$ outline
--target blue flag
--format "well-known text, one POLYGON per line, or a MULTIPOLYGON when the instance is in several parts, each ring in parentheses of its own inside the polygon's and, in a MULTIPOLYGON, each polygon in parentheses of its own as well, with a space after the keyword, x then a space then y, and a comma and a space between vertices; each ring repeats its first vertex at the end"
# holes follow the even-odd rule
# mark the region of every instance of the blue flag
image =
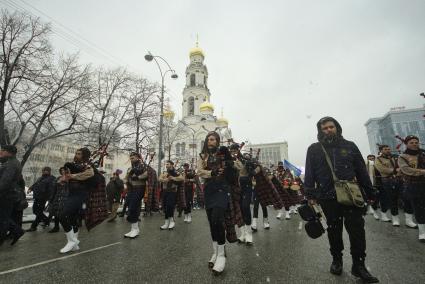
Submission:
POLYGON ((284 167, 288 168, 289 170, 293 171, 294 175, 296 176, 300 176, 302 174, 302 170, 298 168, 294 165, 289 162, 290 161, 285 160, 283 161, 284 163, 284 167))

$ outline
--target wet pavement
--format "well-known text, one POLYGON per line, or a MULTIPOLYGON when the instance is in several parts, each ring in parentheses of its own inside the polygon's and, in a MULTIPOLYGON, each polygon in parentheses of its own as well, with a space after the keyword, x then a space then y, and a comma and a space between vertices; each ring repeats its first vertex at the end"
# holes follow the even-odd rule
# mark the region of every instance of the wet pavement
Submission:
MULTIPOLYGON (((262 227, 261 218, 258 232, 254 233, 254 245, 250 247, 240 244, 228 244, 226 270, 221 276, 213 276, 206 265, 212 251, 206 215, 202 209, 194 211, 192 224, 185 224, 182 218, 177 218, 176 228, 172 231, 161 231, 158 227, 164 223, 160 214, 142 218, 140 236, 135 240, 124 239, 123 234, 129 232, 129 225, 123 218, 119 218, 113 223, 103 223, 88 233, 84 228, 80 234, 80 251, 62 256, 58 251, 66 244, 63 232, 52 234, 47 233, 48 229, 39 227, 38 232, 26 233, 15 246, 11 248, 6 242, 0 249, 0 283, 362 283, 350 274, 351 264, 348 237, 345 233, 344 273, 340 276, 331 275, 328 271, 331 260, 326 236, 313 240, 307 237, 302 227, 301 220, 297 214, 290 220, 277 221, 275 211, 270 209, 271 230, 265 231, 262 227)), ((425 244, 417 242, 417 230, 404 227, 394 228, 391 224, 377 221, 371 216, 366 216, 367 245, 367 267, 384 283, 425 283, 425 244)))

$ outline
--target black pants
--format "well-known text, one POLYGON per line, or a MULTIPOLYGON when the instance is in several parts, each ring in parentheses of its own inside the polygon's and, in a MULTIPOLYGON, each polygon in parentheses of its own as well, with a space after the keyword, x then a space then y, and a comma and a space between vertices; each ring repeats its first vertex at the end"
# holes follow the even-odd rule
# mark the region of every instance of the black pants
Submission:
POLYGON ((78 229, 81 217, 83 203, 87 200, 88 192, 79 191, 81 192, 73 192, 69 194, 67 199, 65 200, 63 209, 60 218, 60 222, 65 232, 69 232, 72 228, 76 234, 77 231, 78 233, 78 229))
POLYGON ((11 218, 12 220, 17 226, 22 227, 23 219, 23 210, 20 210, 15 208, 12 212, 11 218))
POLYGON ((251 179, 248 177, 241 177, 240 179, 241 193, 240 206, 243 219, 245 225, 251 225, 252 222, 250 204, 251 204, 252 194, 253 192, 251 179))
POLYGON ((409 190, 410 191, 408 196, 410 199, 413 209, 415 218, 418 224, 425 224, 425 185, 423 184, 416 184, 414 185, 409 185, 408 191, 409 190))
POLYGON ((393 179, 385 178, 383 178, 382 181, 383 187, 382 185, 381 200, 381 211, 385 213, 386 212, 390 209, 393 216, 398 215, 398 201, 400 197, 400 183, 393 179))
POLYGON ((225 243, 225 208, 215 207, 206 210, 209 223, 211 236, 213 241, 218 243, 218 245, 224 245, 225 243))
POLYGON ((363 214, 364 209, 362 208, 341 205, 335 200, 321 200, 320 204, 323 210, 327 220, 328 229, 327 229, 331 255, 337 259, 342 259, 342 252, 344 248, 343 241, 343 224, 349 236, 350 242, 350 251, 353 259, 353 263, 358 263, 364 261, 366 254, 366 244, 363 214))
POLYGON ((14 234, 21 230, 21 229, 14 221, 11 217, 13 212, 14 205, 14 201, 12 201, 6 198, 0 198, 0 244, 6 237, 6 235, 9 230, 11 234, 14 234))
POLYGON ((377 192, 375 199, 374 197, 374 201, 371 206, 375 211, 379 209, 380 205, 380 195, 382 191, 382 186, 378 185, 380 186, 376 186, 376 194, 377 192))
POLYGON ((177 192, 164 192, 163 197, 163 206, 165 214, 165 219, 167 219, 173 217, 174 217, 174 212, 176 204, 177 196, 177 192))
POLYGON ((49 223, 49 219, 45 214, 44 216, 44 211, 47 201, 45 200, 35 199, 33 205, 33 212, 36 217, 34 221, 32 222, 31 226, 32 228, 36 228, 40 222, 47 224, 49 223))
POLYGON ((193 204, 193 192, 192 187, 187 187, 189 188, 185 188, 185 192, 186 206, 184 210, 184 213, 187 214, 191 213, 191 211, 193 204))
MULTIPOLYGON (((260 202, 256 195, 254 193, 254 203, 253 214, 253 218, 258 218, 258 215, 260 202)), ((263 218, 268 218, 268 213, 267 206, 265 206, 261 205, 263 216, 263 218)))
POLYGON ((137 223, 139 219, 141 211, 141 203, 145 193, 145 187, 144 187, 137 190, 133 190, 128 192, 127 194, 128 212, 127 221, 131 223, 137 223))

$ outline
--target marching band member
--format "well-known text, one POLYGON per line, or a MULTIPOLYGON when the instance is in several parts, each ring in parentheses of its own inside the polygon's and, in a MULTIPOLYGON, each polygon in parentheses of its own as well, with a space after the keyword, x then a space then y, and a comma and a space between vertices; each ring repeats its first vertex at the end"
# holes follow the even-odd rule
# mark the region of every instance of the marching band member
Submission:
POLYGON ((141 203, 145 193, 147 179, 148 177, 146 168, 139 153, 135 152, 130 153, 130 158, 131 166, 128 170, 125 178, 125 182, 127 186, 127 194, 126 201, 128 204, 128 213, 127 220, 131 225, 131 230, 123 237, 133 239, 138 236, 140 232, 139 225, 139 219, 141 211, 141 203))
POLYGON ((416 221, 418 222, 419 234, 419 242, 425 242, 425 189, 424 191, 425 183, 425 154, 423 150, 419 148, 419 138, 410 134, 404 140, 407 150, 400 156, 399 161, 400 170, 404 176, 407 190, 406 191, 408 197, 411 201, 416 221))
POLYGON ((237 173, 233 166, 234 162, 229 152, 226 147, 220 147, 220 136, 215 132, 209 132, 206 137, 200 158, 197 165, 198 175, 205 180, 205 186, 204 193, 206 210, 210 228, 211 235, 213 243, 213 254, 209 262, 209 266, 216 275, 222 273, 225 267, 226 259, 225 249, 226 233, 228 241, 232 242, 236 241, 235 230, 234 223, 230 221, 228 216, 231 211, 232 202, 231 201, 231 185, 237 173))
POLYGON ((184 177, 177 172, 174 167, 174 163, 170 160, 166 162, 166 172, 162 173, 159 179, 163 186, 163 206, 165 214, 165 223, 159 228, 162 230, 172 230, 175 226, 174 216, 174 212, 177 200, 177 194, 178 188, 184 180, 184 177))
POLYGON ((240 227, 241 234, 238 238, 239 243, 245 243, 249 245, 253 245, 252 232, 250 228, 252 222, 250 205, 253 193, 252 178, 252 174, 248 172, 248 171, 241 158, 240 149, 239 145, 235 143, 230 146, 230 151, 234 159, 234 163, 235 167, 239 172, 239 182, 241 190, 240 206, 242 213, 243 219, 245 226, 240 227))
POLYGON ((191 213, 193 202, 193 188, 195 180, 195 172, 191 169, 190 169, 190 164, 186 163, 183 166, 184 170, 183 174, 184 176, 184 189, 186 201, 186 206, 184 210, 184 222, 189 223, 193 222, 192 221, 191 213))

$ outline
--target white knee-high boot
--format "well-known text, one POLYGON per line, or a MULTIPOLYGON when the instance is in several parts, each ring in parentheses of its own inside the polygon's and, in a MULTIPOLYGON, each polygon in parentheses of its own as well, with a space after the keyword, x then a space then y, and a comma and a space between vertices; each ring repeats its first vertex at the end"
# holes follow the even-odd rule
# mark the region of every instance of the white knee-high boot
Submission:
POLYGON ((253 240, 252 231, 249 226, 246 225, 245 228, 245 240, 247 245, 251 245, 253 244, 253 240))
POLYGON ((67 239, 67 243, 60 251, 60 253, 66 253, 72 251, 76 245, 77 246, 79 243, 79 242, 75 237, 73 230, 71 229, 69 232, 65 233, 67 239))
POLYGON ((413 218, 412 214, 409 214, 405 213, 405 225, 408 227, 413 228, 417 228, 417 225, 414 221, 413 223, 413 218))
POLYGON ((238 238, 238 242, 241 243, 245 243, 246 239, 246 230, 245 226, 241 226, 243 227, 240 227, 240 236, 238 238))
POLYGON ((218 244, 217 242, 213 242, 213 254, 211 258, 208 263, 209 268, 213 268, 215 264, 217 258, 218 244))
POLYGON ((419 241, 421 242, 425 242, 425 224, 418 224, 419 232, 419 241))
POLYGON ((215 274, 219 274, 223 272, 225 267, 226 260, 225 249, 225 245, 218 245, 217 252, 217 257, 215 263, 213 267, 213 271, 215 274))

